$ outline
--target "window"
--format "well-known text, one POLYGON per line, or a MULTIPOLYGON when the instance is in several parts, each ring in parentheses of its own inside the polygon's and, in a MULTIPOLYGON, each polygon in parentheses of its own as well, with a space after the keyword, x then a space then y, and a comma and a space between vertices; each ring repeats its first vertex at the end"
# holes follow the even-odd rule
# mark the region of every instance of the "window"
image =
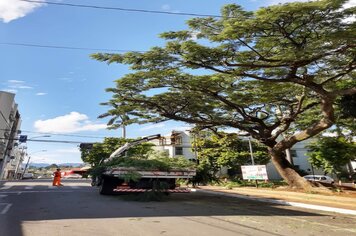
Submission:
POLYGON ((175 147, 175 155, 183 155, 183 147, 175 147))
POLYGON ((159 139, 159 145, 161 146, 163 146, 167 145, 166 140, 166 138, 162 137, 164 138, 159 139))
POLYGON ((171 144, 174 145, 181 145, 182 143, 182 137, 178 136, 171 136, 171 144))
POLYGON ((297 155, 297 151, 295 150, 290 150, 291 157, 293 158, 297 158, 298 156, 297 155))

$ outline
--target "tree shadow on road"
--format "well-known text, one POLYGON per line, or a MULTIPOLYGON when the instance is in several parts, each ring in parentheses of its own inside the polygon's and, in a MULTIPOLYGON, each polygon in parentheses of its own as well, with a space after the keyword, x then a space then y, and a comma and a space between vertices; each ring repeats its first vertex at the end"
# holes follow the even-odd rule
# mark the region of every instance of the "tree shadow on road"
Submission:
POLYGON ((197 217, 244 216, 265 216, 269 217, 278 216, 290 216, 294 217, 305 216, 322 216, 319 214, 301 210, 297 210, 287 207, 274 204, 222 196, 212 195, 198 192, 186 194, 173 194, 166 198, 161 202, 151 202, 129 201, 120 196, 102 196, 92 187, 82 187, 79 189, 71 189, 67 186, 56 189, 51 189, 45 192, 28 192, 24 191, 19 194, 8 194, 7 198, 1 201, 10 201, 12 205, 11 209, 4 215, 0 215, 0 219, 1 235, 24 236, 22 229, 23 222, 27 222, 48 221, 49 225, 51 220, 99 219, 137 218, 154 217, 197 217))

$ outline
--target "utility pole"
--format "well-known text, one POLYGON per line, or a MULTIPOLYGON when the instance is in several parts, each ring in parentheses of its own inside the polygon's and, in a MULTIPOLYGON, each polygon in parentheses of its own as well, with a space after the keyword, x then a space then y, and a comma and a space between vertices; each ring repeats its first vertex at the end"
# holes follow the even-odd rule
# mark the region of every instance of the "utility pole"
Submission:
POLYGON ((45 152, 48 150, 38 150, 40 151, 32 152, 32 153, 27 156, 29 156, 26 164, 24 170, 22 174, 22 177, 26 172, 27 168, 31 158, 31 155, 35 153, 41 152, 45 152))
POLYGON ((254 160, 253 152, 251 140, 251 138, 249 135, 248 139, 249 143, 249 147, 250 151, 251 161, 252 165, 255 165, 254 160))
POLYGON ((124 125, 122 125, 122 136, 125 140, 126 138, 126 126, 124 125))

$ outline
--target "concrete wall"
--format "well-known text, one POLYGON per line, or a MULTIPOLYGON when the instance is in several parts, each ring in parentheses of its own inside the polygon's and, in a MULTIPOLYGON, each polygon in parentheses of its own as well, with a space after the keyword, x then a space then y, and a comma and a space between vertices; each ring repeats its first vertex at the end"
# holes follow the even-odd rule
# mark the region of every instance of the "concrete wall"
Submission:
MULTIPOLYGON (((15 94, 0 91, 0 160, 4 160, 4 154, 8 143, 8 139, 5 139, 9 137, 11 129, 11 123, 9 118, 10 114, 13 109, 15 104, 14 101, 15 94)), ((0 168, 0 172, 1 174, 1 170, 0 168)))
POLYGON ((21 161, 21 157, 19 155, 15 150, 16 139, 18 134, 18 130, 20 129, 21 123, 20 115, 18 111, 18 105, 14 102, 15 94, 7 92, 0 91, 0 179, 4 179, 8 176, 8 172, 13 172, 17 169, 17 164, 21 161))

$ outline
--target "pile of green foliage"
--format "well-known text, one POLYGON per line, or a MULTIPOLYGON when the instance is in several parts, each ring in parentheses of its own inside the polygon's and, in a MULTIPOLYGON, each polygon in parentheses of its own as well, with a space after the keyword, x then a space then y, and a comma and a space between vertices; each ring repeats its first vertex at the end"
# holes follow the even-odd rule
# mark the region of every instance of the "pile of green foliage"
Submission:
MULTIPOLYGON (((84 163, 87 163, 94 167, 95 167, 101 164, 103 160, 108 159, 113 152, 125 144, 134 141, 134 139, 127 139, 121 138, 107 137, 100 143, 92 143, 92 145, 89 149, 84 146, 80 147, 81 157, 84 163)), ((143 143, 136 146, 132 147, 126 152, 126 156, 145 156, 148 152, 152 150, 152 146, 155 146, 151 143, 143 143)))
POLYGON ((133 167, 142 170, 150 170, 169 171, 187 169, 195 169, 195 163, 191 162, 182 156, 178 156, 171 159, 166 152, 152 151, 148 153, 147 157, 137 156, 133 156, 129 157, 119 158, 107 164, 108 166, 113 167, 133 167))
MULTIPOLYGON (((101 175, 106 169, 111 168, 125 167, 130 168, 134 168, 138 170, 166 171, 185 170, 190 170, 195 169, 195 163, 188 160, 184 156, 179 156, 172 158, 165 152, 159 151, 151 151, 144 155, 137 155, 117 158, 109 162, 98 165, 94 167, 90 170, 90 173, 94 178, 101 175)), ((129 176, 137 174, 133 171, 127 178, 134 179, 129 176)))

